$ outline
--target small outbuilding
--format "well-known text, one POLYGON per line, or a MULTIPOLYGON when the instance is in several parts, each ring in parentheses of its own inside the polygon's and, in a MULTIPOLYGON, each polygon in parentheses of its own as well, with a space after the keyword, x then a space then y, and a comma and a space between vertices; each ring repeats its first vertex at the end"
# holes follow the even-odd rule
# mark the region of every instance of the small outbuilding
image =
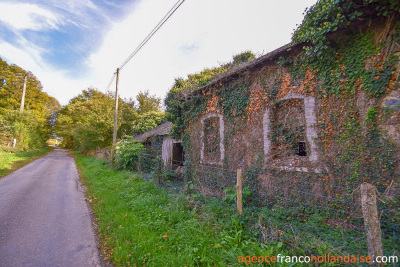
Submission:
POLYGON ((153 129, 147 131, 139 135, 133 137, 134 140, 141 142, 144 146, 155 154, 161 153, 162 158, 164 165, 166 169, 174 170, 182 166, 184 161, 184 153, 182 145, 182 141, 173 139, 169 134, 172 126, 172 122, 166 122, 153 129))

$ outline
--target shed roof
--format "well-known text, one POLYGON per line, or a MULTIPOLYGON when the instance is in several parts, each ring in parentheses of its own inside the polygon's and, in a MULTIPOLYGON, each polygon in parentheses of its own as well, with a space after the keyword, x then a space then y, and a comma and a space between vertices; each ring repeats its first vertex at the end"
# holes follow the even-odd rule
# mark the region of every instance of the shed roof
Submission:
POLYGON ((145 142, 146 141, 150 138, 156 135, 168 135, 170 131, 173 124, 171 123, 173 122, 166 122, 153 129, 147 131, 141 134, 134 136, 133 139, 141 142, 145 142))

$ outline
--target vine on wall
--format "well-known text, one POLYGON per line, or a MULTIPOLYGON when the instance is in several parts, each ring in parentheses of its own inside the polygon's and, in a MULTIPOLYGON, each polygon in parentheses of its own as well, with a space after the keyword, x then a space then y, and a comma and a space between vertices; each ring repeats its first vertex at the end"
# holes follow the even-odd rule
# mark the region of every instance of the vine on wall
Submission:
MULTIPOLYGON (((275 62, 265 60, 257 67, 245 69, 240 73, 224 77, 189 93, 172 90, 168 97, 167 110, 175 124, 174 132, 176 140, 182 138, 185 151, 185 180, 188 190, 194 188, 204 194, 218 196, 233 188, 236 178, 235 169, 244 166, 245 173, 244 184, 251 192, 249 206, 268 206, 274 213, 281 208, 295 211, 293 216, 306 216, 299 219, 305 222, 313 218, 320 218, 319 226, 330 225, 335 228, 341 225, 350 229, 362 226, 361 215, 356 213, 353 204, 359 201, 356 188, 363 182, 373 183, 380 192, 398 190, 387 190, 389 186, 398 183, 399 161, 399 146, 383 131, 387 118, 400 118, 400 111, 381 106, 387 96, 400 90, 399 82, 400 28, 400 2, 392 0, 377 1, 373 0, 348 1, 334 0, 320 0, 307 14, 303 23, 294 36, 294 42, 304 42, 292 46, 290 51, 284 51, 274 58, 275 62), (199 120, 205 113, 219 113, 224 116, 224 146, 227 153, 222 166, 199 163, 200 133, 199 120), (306 142, 305 153, 310 153, 306 134, 305 107, 304 102, 315 99, 315 105, 318 159, 315 163, 297 154, 299 143, 306 142), (264 154, 265 113, 269 118, 269 154, 264 154), (288 99, 291 93, 303 95, 298 99, 288 99), (326 211, 319 208, 329 206, 326 211)), ((383 241, 397 243, 399 217, 390 216, 385 211, 382 222, 383 241)), ((385 209, 399 210, 399 200, 393 199, 383 204, 385 209)), ((287 222, 287 213, 282 213, 282 221, 287 222)), ((321 237, 319 229, 315 236, 321 237)), ((339 237, 341 246, 343 239, 339 237)))
MULTIPOLYGON (((324 177, 326 183, 340 183, 351 188, 366 180, 379 185, 387 185, 394 176, 397 162, 397 148, 390 141, 386 140, 379 126, 381 107, 377 105, 384 95, 398 88, 398 61, 400 33, 399 6, 397 1, 344 1, 322 0, 308 11, 303 23, 296 31, 293 37, 293 42, 304 42, 304 52, 282 54, 274 66, 267 66, 255 73, 223 79, 212 86, 188 95, 171 90, 167 103, 168 110, 175 123, 174 133, 178 139, 182 133, 190 133, 191 125, 196 124, 201 115, 210 112, 223 114, 225 119, 225 147, 234 148, 236 142, 243 142, 241 135, 257 140, 248 134, 250 126, 259 134, 262 129, 262 114, 267 106, 273 108, 279 101, 291 92, 307 96, 314 96, 317 104, 317 123, 319 138, 319 149, 323 155, 323 160, 319 162, 334 174, 335 179, 324 177), (371 107, 371 102, 376 112, 376 126, 371 128, 371 108, 367 115, 363 110, 371 107), (380 21, 381 29, 375 25, 367 26, 371 21, 380 21), (355 27, 347 28, 352 22, 355 27)), ((304 129, 285 130, 277 124, 272 124, 271 142, 276 145, 280 136, 298 141, 305 136, 292 137, 296 134, 303 133, 304 129)), ((191 154, 190 148, 185 146, 185 155, 191 154)), ((241 157, 247 152, 238 153, 241 157)), ((292 101, 293 107, 299 106, 292 101)), ((245 144, 236 144, 245 148, 245 144)), ((248 156, 255 159, 257 155, 248 156)), ((226 159, 225 166, 229 165, 226 159)))

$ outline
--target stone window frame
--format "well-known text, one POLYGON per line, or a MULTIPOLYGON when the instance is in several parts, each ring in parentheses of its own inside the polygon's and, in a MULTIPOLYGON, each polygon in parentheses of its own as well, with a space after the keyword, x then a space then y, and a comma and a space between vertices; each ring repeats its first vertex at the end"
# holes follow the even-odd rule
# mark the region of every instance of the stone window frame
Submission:
POLYGON ((201 117, 200 121, 201 123, 201 127, 200 140, 201 144, 200 159, 200 163, 205 164, 211 164, 222 165, 224 160, 225 153, 224 142, 224 119, 222 114, 216 113, 208 113, 201 117), (219 122, 220 150, 220 159, 218 162, 205 160, 204 157, 205 144, 204 143, 204 126, 205 120, 209 119, 210 118, 215 118, 215 117, 219 118, 219 122))
MULTIPOLYGON (((308 142, 310 146, 310 150, 308 156, 310 162, 316 162, 319 157, 315 140, 317 139, 317 133, 315 129, 316 123, 317 121, 315 113, 315 98, 311 96, 305 96, 301 94, 291 92, 286 96, 278 100, 278 102, 291 99, 303 99, 304 103, 304 112, 306 124, 306 137, 308 142)), ((264 149, 264 153, 265 159, 269 158, 271 146, 271 139, 270 141, 269 136, 271 129, 270 112, 270 108, 267 107, 263 117, 263 129, 264 149)))

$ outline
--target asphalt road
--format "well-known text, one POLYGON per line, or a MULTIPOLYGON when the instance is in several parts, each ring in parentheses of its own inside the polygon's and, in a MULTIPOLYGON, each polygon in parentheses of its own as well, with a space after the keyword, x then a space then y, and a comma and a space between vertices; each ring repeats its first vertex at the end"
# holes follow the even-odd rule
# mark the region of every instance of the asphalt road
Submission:
POLYGON ((33 266, 75 266, 79 267, 92 266, 100 266, 95 236, 90 217, 89 209, 84 199, 84 195, 78 179, 78 174, 74 160, 66 150, 57 149, 51 153, 0 179, 0 267, 33 266))

